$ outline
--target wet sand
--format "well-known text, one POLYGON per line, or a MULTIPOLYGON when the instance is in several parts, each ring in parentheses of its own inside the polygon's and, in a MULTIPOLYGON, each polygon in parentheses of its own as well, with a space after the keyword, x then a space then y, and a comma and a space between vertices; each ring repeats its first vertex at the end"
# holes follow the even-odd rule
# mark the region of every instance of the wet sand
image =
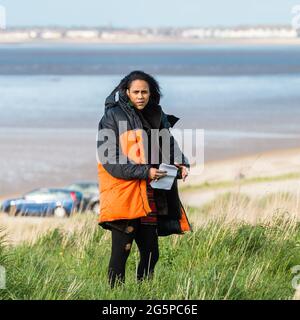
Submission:
POLYGON ((87 180, 95 181, 97 177, 96 148, 96 131, 92 130, 78 129, 72 129, 68 130, 64 129, 11 129, 13 130, 0 131, 0 197, 4 197, 8 195, 19 195, 36 188, 45 187, 63 187, 76 181, 87 180))

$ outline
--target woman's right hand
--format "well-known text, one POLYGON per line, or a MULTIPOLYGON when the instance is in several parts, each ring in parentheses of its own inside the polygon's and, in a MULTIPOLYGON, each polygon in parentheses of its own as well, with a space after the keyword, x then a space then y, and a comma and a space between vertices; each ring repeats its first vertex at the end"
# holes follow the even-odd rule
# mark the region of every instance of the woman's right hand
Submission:
POLYGON ((157 180, 167 175, 167 171, 160 170, 156 168, 150 168, 149 173, 148 175, 150 179, 158 181, 157 180))

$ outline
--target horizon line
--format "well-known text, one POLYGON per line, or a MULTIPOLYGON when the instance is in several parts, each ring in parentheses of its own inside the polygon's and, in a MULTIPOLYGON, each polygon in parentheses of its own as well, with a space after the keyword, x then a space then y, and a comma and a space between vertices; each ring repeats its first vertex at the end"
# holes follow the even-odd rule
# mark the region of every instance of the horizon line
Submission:
POLYGON ((122 29, 134 30, 139 29, 174 29, 197 28, 229 28, 262 27, 292 27, 292 25, 288 23, 279 23, 275 24, 275 23, 270 24, 266 23, 266 24, 259 23, 257 24, 239 24, 227 25, 223 24, 209 25, 200 25, 194 26, 196 25, 176 26, 136 26, 138 27, 128 26, 104 25, 85 25, 81 24, 67 25, 52 24, 44 25, 7 25, 6 29, 13 29, 17 28, 21 29, 36 28, 60 28, 64 29, 73 28, 99 28, 122 29))

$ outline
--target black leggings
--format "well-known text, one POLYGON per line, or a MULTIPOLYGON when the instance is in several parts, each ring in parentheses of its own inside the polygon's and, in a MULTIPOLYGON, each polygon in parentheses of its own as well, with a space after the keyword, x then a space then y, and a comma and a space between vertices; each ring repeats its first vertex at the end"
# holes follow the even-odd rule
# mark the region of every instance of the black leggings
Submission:
POLYGON ((159 255, 157 227, 153 225, 140 224, 140 219, 134 219, 129 222, 127 229, 127 233, 114 229, 112 229, 112 248, 108 271, 108 276, 110 285, 113 289, 117 281, 121 283, 125 283, 125 267, 128 256, 129 256, 133 240, 136 242, 140 253, 140 260, 137 271, 137 280, 141 280, 152 277, 153 275, 155 265, 158 261, 159 255))

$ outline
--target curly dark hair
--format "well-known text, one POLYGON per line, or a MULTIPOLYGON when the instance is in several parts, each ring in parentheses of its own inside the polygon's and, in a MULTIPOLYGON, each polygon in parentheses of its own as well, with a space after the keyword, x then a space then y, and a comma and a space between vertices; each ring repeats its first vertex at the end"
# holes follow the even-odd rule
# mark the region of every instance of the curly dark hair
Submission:
POLYGON ((118 90, 121 97, 122 98, 127 100, 128 98, 126 94, 126 90, 130 88, 131 83, 136 80, 143 80, 147 82, 149 86, 150 94, 149 103, 152 105, 158 105, 162 96, 161 90, 158 82, 150 75, 144 72, 139 70, 135 70, 130 73, 123 78, 118 85, 115 90, 118 90))

